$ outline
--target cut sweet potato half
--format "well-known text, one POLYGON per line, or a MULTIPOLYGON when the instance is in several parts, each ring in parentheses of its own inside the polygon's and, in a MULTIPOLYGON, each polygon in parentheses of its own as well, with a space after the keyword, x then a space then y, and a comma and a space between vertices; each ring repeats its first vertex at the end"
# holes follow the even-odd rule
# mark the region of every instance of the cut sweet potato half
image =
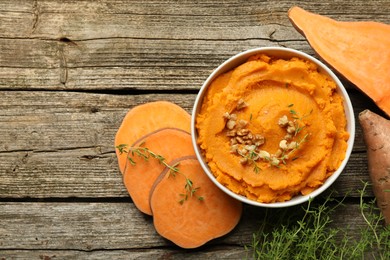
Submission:
POLYGON ((368 110, 365 110, 359 114, 359 120, 363 130, 365 143, 366 143, 367 149, 368 162, 369 172, 373 187, 373 191, 376 198, 377 204, 381 211, 384 217, 386 225, 390 225, 390 138, 390 121, 368 110))
MULTIPOLYGON (((127 113, 115 136, 115 147, 124 144, 131 145, 143 136, 158 129, 170 127, 177 128, 190 132, 190 114, 179 106, 173 103, 165 101, 155 101, 136 106, 127 113)), ((120 171, 123 173, 127 161, 125 156, 120 156, 120 152, 116 148, 116 152, 120 171)))
POLYGON ((153 214, 154 224, 157 232, 162 236, 183 248, 196 248, 215 238, 220 237, 230 232, 238 223, 240 219, 242 211, 242 203, 234 199, 223 192, 211 181, 203 170, 195 156, 180 158, 170 163, 177 166, 179 172, 173 176, 168 169, 164 170, 156 182, 151 193, 150 202, 153 214), (192 188, 196 190, 193 194, 185 186, 189 180, 191 180, 192 188))
POLYGON ((159 159, 154 157, 153 154, 163 157, 166 164, 176 158, 195 154, 192 144, 190 134, 180 129, 170 128, 164 128, 151 133, 145 136, 134 143, 132 147, 126 148, 131 150, 127 153, 124 153, 120 156, 127 160, 123 176, 123 182, 136 207, 142 212, 149 215, 153 215, 149 203, 150 192, 153 185, 157 178, 166 167, 159 159), (136 149, 150 158, 145 159, 136 152, 136 149), (148 149, 147 151, 143 149, 148 149))
POLYGON ((328 64, 368 96, 390 117, 390 25, 381 23, 368 21, 358 22, 345 22, 337 21, 327 17, 309 12, 299 7, 292 7, 288 12, 288 17, 295 28, 306 38, 308 42, 318 55, 328 64))

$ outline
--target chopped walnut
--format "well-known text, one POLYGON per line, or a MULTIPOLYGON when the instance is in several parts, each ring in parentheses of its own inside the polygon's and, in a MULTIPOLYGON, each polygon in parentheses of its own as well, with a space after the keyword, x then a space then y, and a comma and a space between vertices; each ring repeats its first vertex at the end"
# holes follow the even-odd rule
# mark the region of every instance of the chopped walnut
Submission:
POLYGON ((283 128, 287 126, 288 122, 289 122, 287 117, 288 116, 284 115, 280 118, 279 117, 278 124, 279 126, 283 128))
POLYGON ((271 160, 271 164, 275 166, 278 166, 280 164, 280 160, 275 157, 272 157, 271 160))
POLYGON ((296 129, 295 126, 289 126, 287 127, 287 131, 290 135, 291 134, 295 133, 296 129))
POLYGON ((261 150, 258 152, 258 154, 261 159, 265 159, 270 158, 270 155, 267 151, 261 150))
MULTIPOLYGON (((259 168, 255 163, 260 159, 265 162, 269 162, 271 166, 279 167, 280 163, 286 164, 286 161, 294 150, 299 148, 300 144, 305 141, 308 134, 299 142, 293 141, 295 136, 299 134, 300 130, 298 122, 299 118, 295 118, 294 120, 289 120, 287 114, 280 117, 277 124, 287 132, 281 141, 280 139, 278 150, 272 155, 268 152, 258 148, 265 143, 265 137, 259 134, 253 134, 246 126, 250 123, 247 121, 242 119, 238 119, 237 114, 225 112, 223 116, 226 121, 226 136, 229 137, 230 148, 230 152, 240 156, 240 164, 244 165, 250 163, 255 165, 255 169, 259 168)), ((242 109, 248 106, 243 99, 240 99, 237 104, 236 110, 242 109)), ((294 110, 291 114, 296 114, 294 110)), ((268 111, 264 111, 265 115, 268 111)))
POLYGON ((288 141, 284 139, 280 141, 279 146, 280 149, 285 150, 288 148, 287 142, 288 141))
POLYGON ((245 140, 241 137, 237 137, 235 138, 237 142, 241 144, 245 144, 245 140))
MULTIPOLYGON (((272 156, 269 152, 259 149, 265 142, 265 138, 260 134, 254 134, 247 127, 250 122, 243 119, 238 119, 237 114, 225 112, 223 116, 226 121, 225 130, 226 128, 226 136, 228 137, 230 146, 230 151, 232 154, 236 154, 240 156, 240 164, 245 165, 249 163, 254 164, 259 160, 270 163, 271 166, 279 167, 281 163, 286 164, 286 161, 289 157, 294 149, 298 149, 299 145, 302 141, 298 143, 292 140, 300 132, 296 130, 299 125, 296 119, 292 120, 288 119, 287 115, 283 115, 278 121, 278 125, 287 132, 283 138, 279 143, 278 149, 272 156)), ((248 106, 243 99, 240 99, 235 110, 239 110, 248 106)), ((255 167, 259 168, 256 164, 255 167)))
POLYGON ((244 129, 246 128, 242 129, 241 129, 237 131, 237 135, 240 136, 244 136, 249 134, 249 129, 244 129))
POLYGON ((248 121, 241 119, 238 121, 238 126, 239 128, 243 128, 247 126, 248 122, 248 121))
POLYGON ((232 113, 234 114, 230 114, 230 119, 235 120, 236 122, 237 118, 237 114, 236 114, 232 113))
POLYGON ((265 143, 265 139, 264 136, 257 134, 254 136, 255 145, 258 146, 260 146, 265 143))
POLYGON ((249 159, 245 157, 241 157, 243 158, 240 158, 239 162, 241 162, 239 163, 243 165, 247 164, 248 160, 249 159))
POLYGON ((231 147, 230 152, 233 153, 237 153, 238 148, 238 144, 233 144, 235 145, 231 145, 231 146, 230 149, 231 147))
POLYGON ((243 140, 247 141, 251 141, 252 143, 252 139, 248 136, 250 135, 245 135, 241 137, 243 138, 243 140))
POLYGON ((227 119, 231 119, 231 115, 227 112, 225 112, 223 116, 223 118, 227 119))
POLYGON ((236 109, 239 110, 246 108, 248 105, 243 99, 240 99, 238 102, 236 109))
POLYGON ((244 148, 249 151, 250 151, 250 152, 255 150, 256 148, 256 146, 254 145, 245 145, 245 147, 244 148))
POLYGON ((226 132, 226 136, 231 137, 235 137, 237 135, 237 131, 233 129, 234 130, 230 130, 226 132))
POLYGON ((278 149, 276 153, 274 155, 275 157, 279 157, 282 155, 283 151, 280 149, 278 149))
POLYGON ((232 119, 229 119, 226 124, 226 127, 230 130, 231 130, 235 127, 236 123, 236 121, 232 119))
POLYGON ((240 155, 244 155, 248 153, 248 150, 244 148, 237 150, 240 155))
POLYGON ((297 142, 293 141, 290 143, 289 142, 288 149, 293 150, 291 149, 296 149, 297 147, 297 142))

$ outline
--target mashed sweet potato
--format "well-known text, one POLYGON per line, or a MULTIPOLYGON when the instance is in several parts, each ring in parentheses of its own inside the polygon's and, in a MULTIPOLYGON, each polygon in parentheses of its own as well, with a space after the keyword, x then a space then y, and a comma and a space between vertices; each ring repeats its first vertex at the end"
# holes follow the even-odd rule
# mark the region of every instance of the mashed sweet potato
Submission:
POLYGON ((288 200, 299 194, 308 194, 320 186, 338 168, 345 156, 349 135, 346 131, 346 120, 341 97, 336 91, 336 84, 331 78, 319 72, 315 64, 298 58, 286 60, 256 54, 246 62, 233 70, 221 75, 212 82, 204 98, 200 112, 196 118, 196 128, 198 132, 198 143, 211 170, 218 181, 234 192, 260 202, 268 203, 288 200))

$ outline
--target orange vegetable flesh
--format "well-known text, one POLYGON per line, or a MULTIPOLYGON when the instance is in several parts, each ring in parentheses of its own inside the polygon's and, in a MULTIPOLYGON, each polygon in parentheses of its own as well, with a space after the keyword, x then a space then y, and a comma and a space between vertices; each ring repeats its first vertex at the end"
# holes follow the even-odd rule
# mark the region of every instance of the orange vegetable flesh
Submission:
POLYGON ((347 22, 337 21, 327 17, 309 12, 299 7, 292 7, 288 13, 289 19, 296 28, 307 40, 312 47, 321 58, 368 96, 385 112, 390 116, 390 25, 376 22, 364 21, 366 22, 347 22))
POLYGON ((179 163, 178 168, 180 172, 174 176, 169 174, 169 170, 165 170, 159 178, 151 194, 150 201, 153 214, 154 224, 157 232, 162 236, 166 238, 182 248, 196 248, 215 238, 220 237, 228 233, 238 224, 242 211, 242 203, 234 199, 223 192, 210 180, 203 170, 195 157, 187 157, 173 161, 171 164, 179 163), (193 182, 193 188, 200 188, 183 203, 178 203, 182 198, 181 194, 186 194, 185 186, 186 180, 183 174, 193 182), (205 200, 200 200, 197 196, 201 196, 205 200))
MULTIPOLYGON (((141 137, 160 128, 172 127, 181 129, 190 132, 190 114, 179 106, 173 103, 165 101, 157 101, 155 102, 151 102, 136 106, 127 113, 115 137, 115 146, 123 144, 131 145, 141 137)), ((123 173, 127 161, 125 156, 121 156, 117 148, 116 151, 120 171, 123 173)))
MULTIPOLYGON (((336 91, 336 84, 331 78, 324 74, 319 73, 316 64, 298 58, 284 59, 262 55, 251 56, 247 61, 226 74, 222 75, 212 82, 204 98, 201 109, 196 119, 196 126, 198 133, 198 142, 208 166, 218 181, 232 191, 255 201, 266 203, 279 202, 289 200, 298 194, 306 195, 322 185, 327 178, 334 173, 344 159, 349 135, 346 131, 346 119, 341 96, 336 91), (253 135, 259 134, 264 136, 265 142, 258 148, 274 155, 279 148, 281 140, 285 139, 286 129, 278 126, 278 121, 284 116, 301 124, 301 128, 292 139, 297 143, 301 142, 298 149, 292 150, 288 157, 276 167, 272 166, 268 160, 257 160, 255 164, 250 161, 245 164, 239 163, 242 156, 237 152, 232 152, 232 136, 241 128, 233 128, 233 132, 227 128, 228 120, 223 116, 226 112, 237 115, 237 122, 243 119, 246 123, 245 128, 250 130, 253 135), (240 98, 244 100, 247 106, 243 109, 237 109, 237 105, 240 98), (254 165, 259 168, 257 175, 254 165), (308 141, 302 141, 306 136, 308 141)), ((233 141, 238 142, 237 136, 233 141)))
MULTIPOLYGON (((120 156, 123 161, 127 161, 123 176, 123 181, 136 207, 142 212, 149 215, 153 215, 149 203, 150 192, 154 182, 161 173, 166 168, 158 159, 151 157, 147 160, 135 154, 133 156, 131 153, 127 154, 124 153, 120 156), (128 155, 135 162, 135 166, 131 164, 128 159, 128 155)), ((153 132, 137 141, 132 147, 143 147, 148 149, 155 154, 163 156, 167 163, 176 158, 195 154, 191 140, 191 136, 189 133, 179 129, 169 128, 165 128, 153 132)))

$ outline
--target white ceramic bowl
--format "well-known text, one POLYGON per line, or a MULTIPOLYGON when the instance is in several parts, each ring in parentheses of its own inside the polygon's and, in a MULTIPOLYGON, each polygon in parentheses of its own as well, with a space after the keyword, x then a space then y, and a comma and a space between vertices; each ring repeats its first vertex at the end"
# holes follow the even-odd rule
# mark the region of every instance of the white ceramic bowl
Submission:
POLYGON ((234 198, 248 204, 256 206, 275 208, 286 207, 296 205, 307 201, 323 192, 332 185, 342 172, 351 154, 353 146, 355 134, 355 120, 352 106, 348 95, 343 85, 337 77, 326 65, 309 55, 297 50, 280 47, 263 47, 249 50, 238 54, 232 57, 223 63, 216 69, 212 73, 206 80, 200 90, 196 98, 192 114, 191 126, 193 147, 195 148, 196 155, 208 177, 223 191, 234 198), (337 90, 344 99, 344 106, 347 122, 347 130, 350 135, 348 142, 348 146, 346 151, 346 155, 339 168, 326 180, 324 184, 309 194, 305 196, 300 195, 292 198, 291 200, 283 202, 267 203, 261 203, 237 194, 227 188, 216 180, 209 168, 203 157, 197 142, 198 135, 195 126, 196 117, 200 110, 203 99, 208 87, 215 78, 224 73, 246 62, 249 57, 260 53, 264 53, 273 56, 283 58, 297 57, 311 61, 316 64, 321 72, 329 75, 337 84, 337 90))

